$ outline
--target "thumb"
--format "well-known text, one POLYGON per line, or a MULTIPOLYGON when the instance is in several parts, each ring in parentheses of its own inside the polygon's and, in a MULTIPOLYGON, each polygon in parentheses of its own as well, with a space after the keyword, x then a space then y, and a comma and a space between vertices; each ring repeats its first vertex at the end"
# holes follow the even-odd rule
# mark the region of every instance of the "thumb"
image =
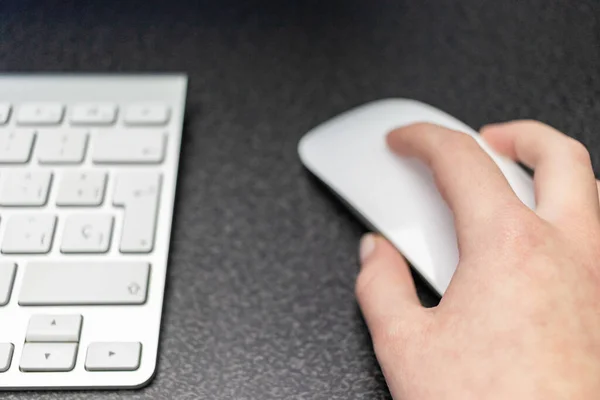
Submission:
POLYGON ((419 301, 412 276, 406 262, 399 252, 383 237, 372 234, 367 234, 362 238, 360 249, 361 269, 356 282, 356 293, 359 304, 375 345, 377 345, 378 338, 384 341, 389 340, 391 335, 401 334, 411 328, 424 310, 419 301))

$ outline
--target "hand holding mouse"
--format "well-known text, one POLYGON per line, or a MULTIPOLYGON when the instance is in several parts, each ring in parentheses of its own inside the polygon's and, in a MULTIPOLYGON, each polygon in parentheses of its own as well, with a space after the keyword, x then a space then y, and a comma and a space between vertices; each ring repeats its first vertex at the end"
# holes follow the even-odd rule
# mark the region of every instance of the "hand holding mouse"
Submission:
POLYGON ((539 122, 523 121, 488 126, 482 130, 483 137, 495 150, 528 166, 535 171, 536 211, 527 208, 517 197, 496 165, 471 137, 430 124, 415 124, 390 132, 387 144, 399 155, 418 158, 431 168, 440 192, 453 212, 461 261, 439 306, 428 309, 421 307, 407 263, 389 242, 375 235, 366 235, 361 244, 362 267, 356 283, 357 298, 371 334, 376 354, 393 397, 402 400, 457 399, 597 399, 600 394, 600 209, 597 185, 588 152, 582 144, 539 122))

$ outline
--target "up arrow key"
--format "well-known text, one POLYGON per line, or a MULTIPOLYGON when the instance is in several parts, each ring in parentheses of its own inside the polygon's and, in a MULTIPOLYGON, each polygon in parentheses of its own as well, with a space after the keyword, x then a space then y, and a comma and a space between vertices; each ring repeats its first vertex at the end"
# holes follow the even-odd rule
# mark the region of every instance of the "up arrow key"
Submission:
MULTIPOLYGON (((71 314, 73 315, 47 315, 40 314, 32 316, 27 327, 26 342, 51 343, 75 343, 79 341, 82 323, 82 319, 81 315, 71 314)), ((40 357, 44 355, 41 351, 40 357)))

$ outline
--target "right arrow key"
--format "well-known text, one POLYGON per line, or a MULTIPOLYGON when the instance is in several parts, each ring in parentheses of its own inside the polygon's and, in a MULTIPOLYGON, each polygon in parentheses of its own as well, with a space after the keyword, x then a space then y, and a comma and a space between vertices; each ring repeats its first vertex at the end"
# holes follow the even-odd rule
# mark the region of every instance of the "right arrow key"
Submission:
POLYGON ((85 364, 86 371, 133 371, 138 369, 140 365, 141 351, 141 343, 137 342, 95 342, 88 346, 85 364))

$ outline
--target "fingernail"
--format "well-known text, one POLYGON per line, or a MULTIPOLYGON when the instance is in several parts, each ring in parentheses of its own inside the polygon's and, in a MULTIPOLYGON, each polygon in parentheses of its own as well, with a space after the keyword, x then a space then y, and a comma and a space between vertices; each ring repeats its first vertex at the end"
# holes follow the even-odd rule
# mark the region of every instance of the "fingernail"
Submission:
POLYGON ((363 235, 360 244, 360 257, 361 263, 364 263, 371 255, 374 251, 376 246, 376 240, 374 235, 370 233, 363 235))

